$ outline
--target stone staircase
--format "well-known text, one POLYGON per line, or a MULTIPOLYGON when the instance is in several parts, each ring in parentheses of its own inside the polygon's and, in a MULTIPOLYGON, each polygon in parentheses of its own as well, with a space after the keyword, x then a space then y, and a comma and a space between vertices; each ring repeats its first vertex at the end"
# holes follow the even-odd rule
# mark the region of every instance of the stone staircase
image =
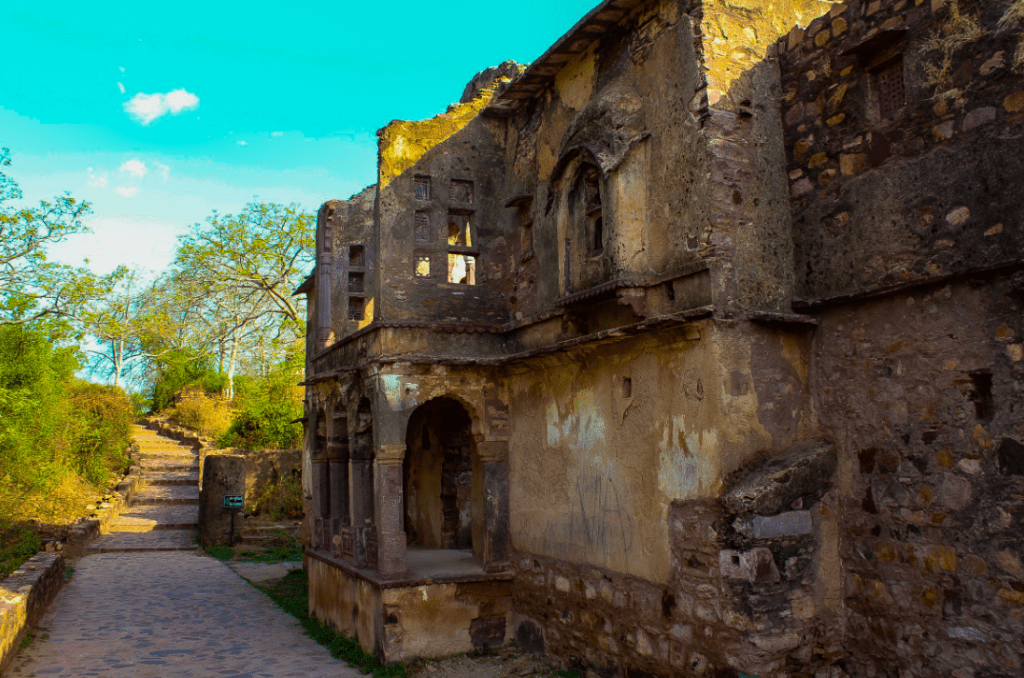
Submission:
POLYGON ((139 447, 141 474, 141 485, 132 497, 130 507, 110 524, 108 532, 91 543, 86 549, 87 553, 194 550, 198 548, 196 537, 198 527, 199 473, 199 456, 197 450, 138 425, 133 427, 133 436, 139 447))

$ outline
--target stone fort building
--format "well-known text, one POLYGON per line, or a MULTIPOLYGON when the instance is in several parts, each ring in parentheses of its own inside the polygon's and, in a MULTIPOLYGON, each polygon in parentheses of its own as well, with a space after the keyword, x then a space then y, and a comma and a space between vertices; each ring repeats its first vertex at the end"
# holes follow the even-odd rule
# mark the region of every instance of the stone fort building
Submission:
POLYGON ((378 183, 346 201, 327 201, 319 213, 316 270, 299 291, 309 295, 304 473, 311 612, 390 662, 518 644, 600 677, 699 676, 1021 676, 1024 641, 1024 342, 1024 87, 1020 0, 604 0, 528 69, 508 63, 474 78, 459 103, 431 120, 392 123, 380 131, 378 183))

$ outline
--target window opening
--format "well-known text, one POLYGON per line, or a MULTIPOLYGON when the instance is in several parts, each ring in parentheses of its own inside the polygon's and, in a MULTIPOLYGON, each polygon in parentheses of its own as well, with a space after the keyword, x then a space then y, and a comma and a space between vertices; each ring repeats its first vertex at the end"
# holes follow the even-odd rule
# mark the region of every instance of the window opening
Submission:
POLYGON ((534 253, 533 238, 533 220, 529 219, 522 224, 521 237, 522 255, 524 260, 532 257, 534 253))
POLYGON ((451 180, 450 189, 449 201, 457 203, 473 203, 473 182, 464 180, 451 180))
POLYGON ((349 320, 357 321, 361 321, 364 319, 365 309, 365 299, 358 297, 348 297, 348 316, 349 320))
POLYGON ((449 253, 448 258, 448 283, 476 285, 476 257, 468 255, 449 253))
POLYGON ((625 400, 632 397, 632 382, 630 377, 624 377, 622 381, 622 396, 625 400))
POLYGON ((430 276, 430 256, 419 256, 416 258, 415 277, 426 278, 430 276))
POLYGON ((415 198, 418 200, 430 200, 430 186, 431 184, 430 177, 422 176, 414 177, 414 184, 415 198))
POLYGON ((361 245, 354 245, 349 248, 349 259, 350 267, 357 268, 361 268, 365 267, 365 248, 361 245))
POLYGON ((877 72, 875 78, 878 95, 880 119, 885 120, 895 117, 904 106, 906 102, 903 61, 901 57, 889 66, 877 72))
POLYGON ((429 214, 423 210, 415 213, 414 226, 414 237, 416 242, 430 242, 430 223, 429 214))
POLYGON ((449 218, 447 242, 449 246, 458 247, 472 247, 471 221, 468 215, 449 214, 449 218))
POLYGON ((350 273, 348 277, 348 287, 350 293, 360 293, 364 292, 364 273, 350 273))
POLYGON ((602 254, 603 250, 604 239, 603 230, 603 210, 599 170, 592 166, 588 166, 583 169, 582 175, 586 201, 585 206, 585 212, 589 221, 590 251, 591 256, 602 254))

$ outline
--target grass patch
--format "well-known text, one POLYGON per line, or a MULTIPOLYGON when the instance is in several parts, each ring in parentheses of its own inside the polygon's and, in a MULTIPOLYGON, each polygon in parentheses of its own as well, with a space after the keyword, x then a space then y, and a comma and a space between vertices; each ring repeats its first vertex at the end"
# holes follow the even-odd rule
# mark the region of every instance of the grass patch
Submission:
POLYGON ((299 621, 307 634, 316 642, 328 648, 333 656, 366 673, 372 674, 376 678, 409 678, 409 673, 404 665, 388 666, 382 666, 376 656, 364 652, 356 639, 337 633, 321 622, 308 616, 308 574, 303 570, 293 570, 280 580, 265 585, 253 584, 263 591, 280 607, 299 621))
POLYGON ((276 544, 267 547, 259 551, 249 550, 239 552, 236 560, 247 562, 263 563, 296 562, 302 561, 304 554, 302 544, 298 537, 282 529, 276 531, 275 538, 276 544))
POLYGON ((213 545, 204 547, 207 553, 220 560, 224 561, 232 559, 235 555, 235 551, 232 547, 219 545, 213 545))

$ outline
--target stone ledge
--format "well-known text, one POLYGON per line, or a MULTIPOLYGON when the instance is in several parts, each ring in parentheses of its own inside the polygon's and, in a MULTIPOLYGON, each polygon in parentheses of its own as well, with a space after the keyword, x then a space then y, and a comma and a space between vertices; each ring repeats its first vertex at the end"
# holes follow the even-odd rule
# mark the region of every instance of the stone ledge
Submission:
POLYGON ((14 572, 0 583, 0 675, 17 654, 21 642, 28 632, 40 619, 63 584, 65 561, 62 553, 40 552, 25 562, 14 572))

